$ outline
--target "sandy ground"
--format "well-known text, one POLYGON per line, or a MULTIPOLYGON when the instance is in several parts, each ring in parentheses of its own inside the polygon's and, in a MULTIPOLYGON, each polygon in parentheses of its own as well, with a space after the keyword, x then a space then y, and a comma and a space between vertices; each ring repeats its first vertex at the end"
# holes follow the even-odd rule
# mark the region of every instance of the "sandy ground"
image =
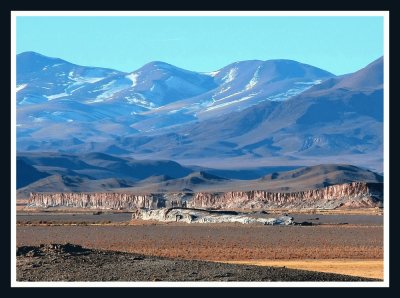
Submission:
MULTIPOLYGON (((17 222, 20 223, 76 223, 108 223, 129 222, 133 214, 130 212, 97 210, 89 211, 85 209, 78 212, 72 212, 69 210, 64 210, 56 212, 45 210, 28 210, 17 212, 17 222)), ((284 212, 269 212, 266 214, 249 212, 250 216, 267 218, 280 216, 286 214, 293 216, 296 222, 300 222, 307 221, 317 225, 324 224, 341 224, 377 226, 383 225, 383 216, 376 214, 365 214, 361 213, 355 214, 345 214, 341 213, 335 214, 326 213, 314 214, 309 214, 288 212, 284 212)))
POLYGON ((29 212, 17 213, 17 223, 60 223, 65 224, 70 223, 119 223, 131 221, 132 213, 124 212, 107 212, 97 211, 100 213, 96 213, 96 211, 90 212, 83 213, 69 213, 39 212, 29 212))
POLYGON ((313 260, 308 259, 306 260, 262 260, 226 261, 227 263, 253 265, 261 266, 284 267, 294 269, 298 269, 315 271, 341 274, 371 278, 383 279, 384 275, 383 260, 369 259, 341 259, 313 260))
POLYGON ((81 226, 77 225, 63 226, 17 226, 17 245, 38 245, 44 243, 73 243, 89 247, 141 253, 153 255, 191 259, 221 260, 272 259, 335 259, 339 258, 354 259, 381 259, 383 255, 383 228, 378 226, 313 226, 309 227, 291 226, 255 226, 235 224, 207 225, 178 225, 171 224, 167 225, 95 225, 81 226))
POLYGON ((383 278, 383 216, 375 213, 339 214, 326 213, 306 214, 290 214, 295 220, 312 222, 316 226, 271 226, 232 224, 200 224, 166 223, 143 221, 130 222, 131 214, 124 212, 103 212, 97 215, 95 211, 89 211, 72 213, 66 210, 58 212, 41 211, 26 211, 17 213, 17 246, 51 243, 74 243, 90 248, 137 253, 147 255, 192 260, 203 260, 263 266, 274 266, 334 273, 376 278, 383 278))

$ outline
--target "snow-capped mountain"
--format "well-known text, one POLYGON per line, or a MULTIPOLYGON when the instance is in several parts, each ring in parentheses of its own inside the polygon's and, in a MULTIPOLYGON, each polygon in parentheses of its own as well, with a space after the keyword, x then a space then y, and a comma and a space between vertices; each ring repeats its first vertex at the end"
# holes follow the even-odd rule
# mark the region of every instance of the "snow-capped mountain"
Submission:
POLYGON ((79 66, 57 58, 50 58, 31 51, 17 55, 17 107, 20 112, 18 121, 19 125, 43 122, 55 123, 59 122, 88 121, 103 119, 110 117, 122 117, 140 130, 149 130, 241 109, 266 100, 285 100, 334 75, 311 66, 288 60, 258 61, 248 61, 238 62, 212 73, 198 73, 181 69, 163 62, 152 62, 133 72, 127 73, 109 69, 79 66), (157 125, 153 124, 156 118, 157 125))
POLYGON ((131 73, 126 73, 109 69, 79 66, 57 58, 50 58, 34 52, 26 52, 17 55, 17 121, 19 144, 28 150, 43 146, 43 142, 63 140, 64 145, 66 139, 74 139, 76 143, 84 143, 96 142, 113 139, 114 137, 136 132, 138 131, 130 126, 144 118, 141 114, 174 101, 192 97, 217 87, 212 76, 184 70, 162 62, 152 62, 131 73), (23 144, 29 144, 26 148, 23 144))
POLYGON ((277 60, 261 61, 255 60, 253 61, 247 61, 237 62, 227 66, 216 72, 214 77, 219 86, 212 96, 213 103, 200 113, 207 113, 211 111, 222 109, 226 112, 227 111, 241 110, 247 107, 266 100, 275 101, 283 101, 300 93, 330 77, 335 77, 330 73, 315 67, 290 60, 277 60))
POLYGON ((252 162, 258 164, 262 161, 272 164, 288 164, 292 165, 331 162, 346 162, 372 168, 379 172, 382 172, 383 149, 383 58, 380 58, 355 73, 329 79, 299 94, 284 101, 265 101, 243 110, 181 126, 167 133, 155 132, 144 137, 139 134, 130 136, 122 140, 135 148, 135 154, 187 160, 194 164, 199 163, 201 159, 208 161, 210 165, 227 162, 231 164, 235 162, 243 166, 252 162))
POLYGON ((60 59, 47 57, 34 52, 27 52, 17 55, 17 102, 18 106, 34 104, 46 102, 58 99, 72 99, 79 100, 84 93, 82 89, 86 89, 89 87, 95 87, 99 81, 110 81, 109 79, 114 77, 123 75, 123 73, 109 69, 79 66, 60 59))
POLYGON ((164 105, 174 101, 198 95, 216 87, 213 78, 207 75, 184 70, 162 62, 152 62, 131 73, 125 73, 109 69, 79 66, 57 58, 51 58, 32 52, 27 52, 17 55, 17 102, 18 106, 47 102, 59 99, 77 101, 84 104, 104 103, 117 100, 119 104, 129 104, 136 107, 138 111, 150 109, 164 105))
POLYGON ((265 61, 254 60, 250 61, 243 61, 234 63, 214 72, 206 73, 213 77, 217 87, 194 97, 176 101, 153 110, 142 113, 143 118, 138 122, 131 126, 143 131, 149 131, 154 129, 179 123, 179 124, 197 119, 203 120, 226 114, 235 111, 239 111, 264 101, 283 101, 298 94, 323 81, 328 78, 335 77, 330 73, 315 67, 290 60, 275 60, 265 61))
POLYGON ((17 151, 59 151, 77 153, 98 151, 111 154, 144 156, 182 160, 189 159, 232 157, 255 158, 274 157, 295 160, 308 156, 334 156, 338 154, 368 154, 372 150, 379 155, 382 147, 383 95, 383 59, 379 59, 358 72, 339 77, 318 68, 291 60, 247 61, 236 62, 216 71, 208 73, 199 73, 182 69, 163 62, 151 62, 132 72, 128 73, 103 68, 79 66, 57 58, 51 58, 32 52, 17 54, 17 151))

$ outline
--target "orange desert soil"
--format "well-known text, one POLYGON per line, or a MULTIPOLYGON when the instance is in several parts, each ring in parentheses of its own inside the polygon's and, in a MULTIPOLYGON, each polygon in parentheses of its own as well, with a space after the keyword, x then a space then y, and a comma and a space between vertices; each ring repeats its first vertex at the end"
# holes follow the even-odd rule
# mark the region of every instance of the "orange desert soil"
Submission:
POLYGON ((282 259, 383 259, 383 225, 326 225, 302 227, 298 226, 265 226, 234 224, 162 224, 137 221, 133 224, 127 225, 116 224, 102 225, 17 225, 17 246, 30 245, 38 245, 46 243, 72 243, 91 248, 140 253, 142 254, 177 258, 220 261, 282 259))

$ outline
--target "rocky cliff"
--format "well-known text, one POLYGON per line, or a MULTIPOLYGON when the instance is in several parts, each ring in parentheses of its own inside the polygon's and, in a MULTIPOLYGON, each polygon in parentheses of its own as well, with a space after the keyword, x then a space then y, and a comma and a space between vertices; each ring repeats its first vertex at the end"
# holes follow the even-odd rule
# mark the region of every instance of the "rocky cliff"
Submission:
POLYGON ((210 193, 197 193, 194 197, 188 204, 189 207, 198 208, 230 209, 233 208, 258 209, 279 208, 309 208, 332 209, 340 207, 350 208, 375 207, 383 205, 383 184, 379 183, 369 183, 353 182, 353 183, 330 186, 323 188, 291 193, 279 192, 256 191, 238 192, 210 193))
POLYGON ((31 193, 28 203, 28 207, 76 207, 85 208, 108 209, 124 209, 147 208, 158 208, 165 207, 165 201, 163 196, 157 194, 139 195, 120 193, 31 193))
POLYGON ((339 207, 348 208, 376 207, 383 205, 383 183, 370 183, 352 182, 354 183, 336 185, 318 189, 296 192, 239 191, 227 192, 201 192, 192 194, 186 193, 144 194, 118 193, 31 193, 28 203, 28 207, 72 207, 106 209, 129 209, 144 208, 155 209, 167 207, 180 207, 226 209, 235 209, 239 208, 250 209, 296 208, 329 209, 334 209, 339 207))

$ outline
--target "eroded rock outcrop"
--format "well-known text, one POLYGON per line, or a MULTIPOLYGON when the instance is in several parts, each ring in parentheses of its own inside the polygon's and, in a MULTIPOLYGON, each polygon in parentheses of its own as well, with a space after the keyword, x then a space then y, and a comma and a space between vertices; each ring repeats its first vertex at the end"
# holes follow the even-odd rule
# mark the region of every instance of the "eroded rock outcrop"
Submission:
POLYGON ((379 183, 367 183, 353 182, 353 183, 330 186, 324 188, 291 193, 279 192, 256 191, 213 193, 197 193, 194 197, 188 204, 189 207, 200 208, 228 209, 233 208, 258 209, 279 208, 297 208, 334 209, 339 207, 356 208, 375 207, 382 206, 383 202, 383 184, 379 183))
POLYGON ((31 193, 28 205, 30 207, 76 207, 85 208, 108 209, 124 209, 147 208, 160 208, 165 207, 165 200, 163 195, 157 194, 139 195, 120 193, 31 193))
POLYGON ((214 211, 190 208, 175 208, 149 209, 142 208, 135 211, 132 216, 132 219, 151 220, 166 222, 202 223, 236 223, 249 224, 258 223, 266 225, 290 225, 294 224, 293 217, 287 216, 282 216, 275 218, 259 218, 250 216, 235 212, 231 213, 222 211, 214 211))
POLYGON ((383 183, 368 183, 354 182, 352 183, 330 186, 323 188, 297 192, 271 192, 259 190, 251 191, 213 192, 185 193, 134 194, 130 193, 31 193, 28 203, 28 207, 72 207, 106 209, 125 209, 130 210, 138 208, 145 208, 152 209, 176 207, 206 208, 215 209, 277 209, 281 208, 306 209, 333 209, 341 207, 346 208, 355 208, 378 207, 383 206, 383 183))

